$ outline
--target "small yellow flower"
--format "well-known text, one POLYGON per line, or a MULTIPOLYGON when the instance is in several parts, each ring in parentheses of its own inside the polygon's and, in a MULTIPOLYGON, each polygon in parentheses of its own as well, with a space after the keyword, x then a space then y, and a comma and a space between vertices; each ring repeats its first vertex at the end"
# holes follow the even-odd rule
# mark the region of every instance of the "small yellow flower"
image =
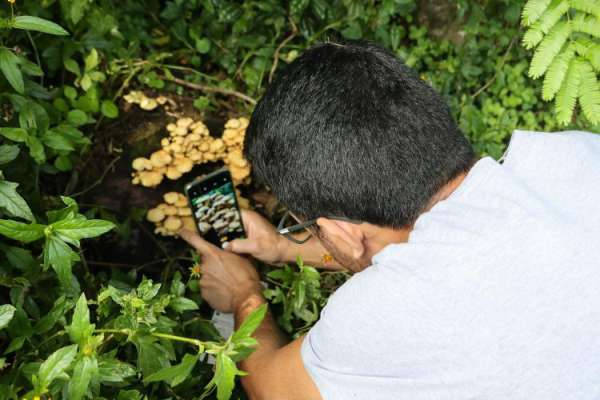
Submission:
POLYGON ((190 268, 191 276, 193 278, 200 278, 202 272, 200 264, 197 264, 190 268))

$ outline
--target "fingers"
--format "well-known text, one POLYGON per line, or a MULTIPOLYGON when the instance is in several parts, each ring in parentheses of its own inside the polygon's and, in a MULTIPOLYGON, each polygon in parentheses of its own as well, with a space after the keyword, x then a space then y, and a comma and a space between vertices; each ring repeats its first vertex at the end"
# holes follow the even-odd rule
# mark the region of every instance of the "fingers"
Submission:
POLYGON ((256 242, 254 240, 244 239, 236 239, 227 243, 223 248, 228 251, 235 253, 242 254, 249 254, 253 255, 256 252, 257 248, 256 242))
POLYGON ((208 242, 195 232, 186 229, 182 229, 179 233, 179 236, 187 242, 199 252, 201 253, 208 254, 214 253, 220 249, 218 247, 208 242))

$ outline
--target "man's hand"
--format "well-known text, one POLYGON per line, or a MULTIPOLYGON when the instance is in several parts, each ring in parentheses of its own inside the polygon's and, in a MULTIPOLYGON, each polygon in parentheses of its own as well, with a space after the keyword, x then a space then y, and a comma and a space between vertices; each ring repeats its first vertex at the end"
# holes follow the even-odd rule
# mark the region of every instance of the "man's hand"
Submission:
POLYGON ((262 289, 259 276, 256 270, 249 260, 241 256, 224 251, 200 237, 197 233, 187 230, 183 230, 178 234, 198 251, 201 256, 201 268, 202 276, 200 280, 200 286, 202 290, 202 296, 210 305, 214 309, 222 312, 231 313, 235 312, 244 301, 254 295, 261 296, 262 289))
POLYGON ((274 226, 269 223, 269 221, 256 212, 247 210, 241 210, 242 219, 247 236, 247 239, 236 239, 229 242, 225 249, 232 252, 240 254, 247 254, 257 259, 269 264, 276 264, 286 262, 284 258, 286 247, 289 241, 279 234, 274 226))

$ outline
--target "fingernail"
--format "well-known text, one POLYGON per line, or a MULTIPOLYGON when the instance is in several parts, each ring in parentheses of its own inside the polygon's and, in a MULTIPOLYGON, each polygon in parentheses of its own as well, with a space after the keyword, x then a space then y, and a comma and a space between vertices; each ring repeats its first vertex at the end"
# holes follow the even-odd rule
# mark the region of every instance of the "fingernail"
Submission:
POLYGON ((229 242, 225 242, 222 244, 222 248, 225 249, 229 248, 230 247, 230 243, 229 242))

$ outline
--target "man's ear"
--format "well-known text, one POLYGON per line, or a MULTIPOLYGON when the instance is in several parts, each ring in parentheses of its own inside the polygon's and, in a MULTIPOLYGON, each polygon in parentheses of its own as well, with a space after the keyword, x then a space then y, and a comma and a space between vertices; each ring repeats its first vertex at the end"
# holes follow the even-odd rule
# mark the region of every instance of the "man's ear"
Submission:
POLYGON ((358 260, 365 254, 366 250, 364 240, 365 236, 364 233, 358 224, 338 220, 334 220, 323 217, 317 219, 317 224, 329 241, 332 241, 336 247, 350 252, 353 258, 358 260))

